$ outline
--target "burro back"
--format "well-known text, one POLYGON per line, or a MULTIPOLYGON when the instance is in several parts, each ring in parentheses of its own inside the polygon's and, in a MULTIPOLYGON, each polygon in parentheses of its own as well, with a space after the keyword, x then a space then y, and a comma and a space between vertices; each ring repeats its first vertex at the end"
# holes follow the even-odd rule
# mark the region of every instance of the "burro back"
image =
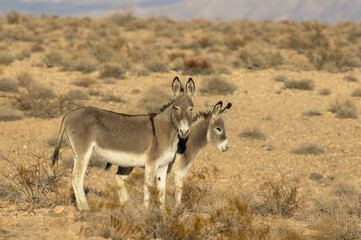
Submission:
MULTIPOLYGON (((192 96, 195 90, 195 85, 191 77, 188 81, 184 89, 177 76, 172 83, 172 90, 175 98, 158 113, 154 114, 130 115, 113 112, 93 107, 78 108, 65 115, 62 121, 57 145, 54 151, 53 158, 53 165, 57 161, 59 153, 60 143, 65 132, 74 156, 74 165, 72 183, 77 203, 78 210, 86 210, 89 208, 83 187, 84 176, 91 154, 94 151, 108 162, 118 166, 127 167, 133 167, 137 166, 145 168, 144 197, 144 203, 147 208, 149 201, 149 187, 153 186, 155 178, 157 177, 157 186, 160 192, 160 200, 164 204, 164 194, 166 183, 166 173, 168 168, 168 164, 172 161, 177 150, 179 138, 184 139, 189 136, 192 122, 192 111, 193 107, 192 96)), ((121 181, 121 178, 116 178, 117 182, 121 181)))

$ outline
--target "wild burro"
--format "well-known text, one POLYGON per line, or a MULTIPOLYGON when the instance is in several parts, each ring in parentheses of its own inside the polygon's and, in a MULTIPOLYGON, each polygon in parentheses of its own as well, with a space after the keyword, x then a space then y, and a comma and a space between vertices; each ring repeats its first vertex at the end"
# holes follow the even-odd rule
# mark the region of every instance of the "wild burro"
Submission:
MULTIPOLYGON (((229 102, 223 110, 221 101, 214 106, 212 111, 198 113, 193 120, 193 123, 190 129, 191 133, 187 139, 180 139, 178 146, 177 153, 175 156, 174 160, 169 166, 169 170, 174 178, 176 198, 176 204, 179 205, 181 200, 185 178, 195 159, 208 144, 224 152, 228 150, 230 146, 226 133, 223 117, 227 110, 231 108, 232 104, 229 102)), ((133 169, 132 167, 125 167, 119 166, 116 177, 119 188, 119 196, 121 202, 128 199, 128 194, 125 185, 125 181, 126 179, 133 169)), ((106 169, 112 166, 108 162, 106 169)))
POLYGON ((169 163, 172 161, 177 150, 179 139, 184 139, 188 137, 190 132, 190 126, 192 122, 192 111, 193 107, 192 96, 195 90, 195 85, 191 77, 188 81, 184 90, 177 76, 172 83, 172 88, 174 95, 173 101, 162 109, 160 113, 155 114, 135 115, 128 115, 109 111, 92 107, 87 107, 79 108, 65 115, 62 121, 57 145, 53 155, 53 165, 57 161, 61 142, 64 132, 67 137, 74 156, 74 165, 72 182, 77 204, 78 210, 85 210, 89 208, 83 187, 84 175, 91 155, 93 150, 106 161, 115 165, 126 167, 145 167, 144 188, 144 203, 147 208, 149 204, 149 188, 153 186, 155 178, 157 178, 157 187, 161 194, 160 199, 163 204, 166 185, 166 175, 169 163))

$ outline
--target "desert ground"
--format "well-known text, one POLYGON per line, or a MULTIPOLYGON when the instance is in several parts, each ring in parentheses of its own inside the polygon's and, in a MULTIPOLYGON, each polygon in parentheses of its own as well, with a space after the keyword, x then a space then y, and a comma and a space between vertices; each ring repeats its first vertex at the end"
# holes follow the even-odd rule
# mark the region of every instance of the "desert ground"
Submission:
POLYGON ((213 22, 205 20, 175 21, 167 18, 141 19, 134 18, 131 13, 118 14, 106 19, 66 18, 55 16, 25 16, 14 12, 0 18, 0 213, 0 238, 5 239, 278 239, 361 239, 361 143, 360 139, 361 79, 361 24, 346 22, 333 25, 314 22, 251 22, 247 21, 213 22), (53 168, 50 164, 62 118, 70 110, 83 106, 91 106, 128 114, 156 112, 172 99, 171 82, 177 75, 184 85, 190 77, 195 81, 196 91, 193 97, 194 113, 211 110, 218 101, 231 102, 233 107, 224 115, 227 136, 231 146, 226 153, 209 146, 197 157, 188 175, 182 206, 175 207, 173 179, 168 175, 166 212, 160 211, 156 199, 148 211, 142 208, 143 169, 134 169, 127 183, 132 200, 122 205, 117 202, 115 177, 116 167, 104 172, 105 162, 93 153, 85 178, 85 186, 91 210, 83 213, 77 210, 71 185, 73 159, 71 150, 64 140, 59 161, 53 168))

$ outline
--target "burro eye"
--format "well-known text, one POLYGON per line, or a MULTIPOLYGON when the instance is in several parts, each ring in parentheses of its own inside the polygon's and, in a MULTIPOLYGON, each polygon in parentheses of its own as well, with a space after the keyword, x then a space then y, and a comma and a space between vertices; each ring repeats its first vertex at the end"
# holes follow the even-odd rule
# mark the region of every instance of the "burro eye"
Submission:
POLYGON ((173 109, 178 112, 180 110, 179 107, 174 106, 173 109))
POLYGON ((192 107, 188 109, 190 110, 188 111, 192 111, 193 109, 193 107, 192 107))
POLYGON ((221 133, 222 131, 222 129, 218 127, 216 128, 217 132, 221 133))

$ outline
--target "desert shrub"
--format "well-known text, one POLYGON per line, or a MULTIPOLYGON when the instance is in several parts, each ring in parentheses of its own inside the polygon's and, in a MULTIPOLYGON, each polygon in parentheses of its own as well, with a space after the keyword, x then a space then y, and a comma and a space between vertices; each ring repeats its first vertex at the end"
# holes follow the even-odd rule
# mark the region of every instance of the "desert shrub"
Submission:
POLYGON ((361 88, 358 88, 354 90, 351 95, 353 97, 361 97, 361 88))
POLYGON ((302 144, 302 145, 293 150, 292 152, 296 154, 308 155, 313 154, 311 155, 316 155, 324 153, 324 149, 321 147, 315 144, 302 144))
POLYGON ((74 100, 88 100, 90 99, 90 95, 87 93, 83 91, 76 89, 78 90, 72 90, 70 91, 66 94, 67 98, 74 100))
POLYGON ((331 94, 331 90, 328 88, 322 88, 324 89, 320 89, 319 94, 322 95, 327 96, 325 95, 330 95, 331 94))
POLYGON ((320 111, 316 110, 311 110, 309 111, 308 111, 302 114, 305 116, 311 117, 323 115, 322 114, 320 111))
POLYGON ((292 35, 290 41, 294 41, 297 46, 298 50, 305 54, 310 63, 314 65, 315 69, 319 70, 323 68, 324 64, 330 59, 331 55, 330 45, 328 37, 324 34, 322 25, 316 22, 310 23, 312 22, 304 22, 303 25, 302 35, 296 34, 292 35))
MULTIPOLYGON (((36 160, 35 164, 30 164, 26 165, 22 163, 18 164, 11 160, 5 157, 0 155, 0 157, 8 163, 12 169, 11 174, 2 174, 3 177, 6 178, 13 187, 20 192, 21 192, 26 202, 30 203, 32 208, 36 208, 41 207, 45 205, 50 193, 57 193, 59 188, 59 184, 66 172, 59 172, 57 168, 53 168, 50 162, 47 161, 45 156, 40 156, 33 154, 33 155, 36 160)), ((28 160, 23 162, 29 162, 28 160)))
POLYGON ((121 98, 117 96, 111 95, 106 95, 102 97, 101 100, 103 102, 115 102, 122 103, 126 103, 126 101, 121 98))
POLYGON ((224 44, 231 50, 238 50, 239 47, 243 47, 245 45, 245 41, 239 37, 235 36, 226 36, 223 40, 224 44))
POLYGON ((101 63, 109 62, 112 58, 113 56, 113 52, 109 45, 108 44, 104 42, 97 42, 99 43, 92 44, 90 50, 91 55, 97 60, 101 63))
POLYGON ((256 140, 264 140, 266 138, 265 134, 261 132, 258 128, 254 127, 252 128, 246 128, 238 135, 242 138, 244 138, 256 140))
POLYGON ((109 77, 116 78, 120 78, 118 79, 124 78, 125 70, 122 65, 113 63, 107 63, 103 65, 102 65, 99 73, 101 78, 111 78, 109 77))
POLYGON ((92 58, 83 57, 79 57, 81 58, 78 58, 71 63, 70 70, 79 71, 83 72, 84 73, 91 73, 95 71, 96 71, 98 64, 96 60, 92 58))
POLYGON ((0 108, 0 121, 10 121, 19 120, 23 118, 23 113, 20 111, 15 109, 7 108, 0 108))
POLYGON ((306 79, 302 79, 304 80, 289 80, 284 82, 284 87, 290 89, 306 90, 310 91, 314 89, 314 82, 312 80, 306 79))
POLYGON ((17 81, 7 78, 1 78, 0 81, 0 91, 13 92, 17 92, 18 90, 19 85, 17 81))
POLYGON ((167 62, 161 59, 153 59, 153 60, 148 62, 145 64, 147 68, 148 69, 153 72, 157 72, 164 73, 169 72, 169 68, 167 62))
POLYGON ((6 15, 6 20, 8 24, 19 24, 21 21, 21 14, 19 14, 19 13, 15 11, 11 11, 10 13, 6 15))
POLYGON ((50 51, 50 52, 45 54, 44 57, 44 62, 48 68, 59 66, 61 66, 63 62, 63 58, 60 52, 54 51, 50 51))
POLYGON ((67 96, 61 96, 57 97, 51 89, 34 84, 30 84, 32 85, 26 87, 26 92, 21 93, 16 99, 15 106, 19 109, 26 112, 26 115, 43 118, 51 118, 56 117, 65 113, 79 105, 67 96))
POLYGON ((45 50, 41 43, 37 42, 35 44, 34 42, 31 46, 31 52, 41 52, 45 51, 45 50))
POLYGON ((2 50, 1 52, 0 50, 0 64, 4 65, 8 65, 12 63, 15 59, 15 57, 10 52, 2 50))
POLYGON ((263 201, 255 206, 255 212, 263 216, 272 215, 277 215, 285 217, 292 217, 299 208, 301 203, 302 203, 305 196, 298 197, 298 191, 296 186, 289 186, 283 180, 280 182, 274 183, 270 181, 265 182, 260 186, 260 190, 261 196, 263 201))
POLYGON ((361 228, 360 224, 361 220, 361 191, 353 185, 343 183, 338 185, 330 194, 319 199, 315 199, 314 205, 311 211, 315 219, 313 225, 319 232, 317 239, 358 239, 361 235, 361 228))
MULTIPOLYGON (((132 238, 160 239, 267 239, 270 227, 265 224, 257 224, 253 213, 247 203, 238 197, 230 196, 229 200, 220 205, 202 209, 201 203, 207 194, 210 186, 202 183, 205 179, 204 172, 202 169, 200 174, 196 173, 197 177, 191 178, 185 189, 185 196, 181 205, 177 207, 173 207, 167 204, 163 209, 159 207, 158 193, 155 188, 151 188, 150 205, 149 209, 145 209, 142 205, 142 200, 138 197, 132 197, 132 201, 128 201, 124 205, 120 205, 118 201, 113 201, 116 196, 116 189, 109 186, 107 191, 103 193, 101 201, 94 201, 90 204, 91 208, 90 213, 85 217, 91 221, 92 226, 88 229, 90 233, 88 237, 93 236, 100 236, 115 239, 134 239, 132 238)), ((132 181, 143 182, 137 173, 130 184, 134 186, 140 187, 132 181)))
POLYGON ((205 84, 202 84, 202 88, 200 90, 201 93, 211 95, 225 95, 232 94, 238 89, 237 85, 228 82, 225 78, 218 76, 214 76, 204 80, 205 84))
POLYGON ((213 68, 212 64, 208 59, 200 57, 194 57, 186 56, 183 58, 183 62, 184 68, 182 72, 183 75, 197 75, 199 74, 204 75, 208 75, 212 73, 213 73, 213 68))
POLYGON ((75 82, 74 83, 76 86, 85 87, 85 88, 88 87, 96 82, 97 81, 93 78, 89 76, 85 76, 80 78, 75 82))
POLYGON ((273 79, 277 82, 286 82, 288 78, 286 76, 282 75, 278 75, 273 79))
POLYGON ((20 86, 25 87, 31 86, 34 82, 33 76, 27 71, 23 70, 25 71, 19 71, 21 72, 17 73, 16 78, 20 86))
POLYGON ((144 97, 140 99, 139 100, 137 104, 138 107, 144 111, 148 112, 152 112, 157 113, 162 107, 164 105, 172 99, 170 95, 167 94, 162 92, 156 93, 153 92, 155 91, 148 90, 148 91, 144 93, 144 97))
POLYGON ((258 69, 265 69, 275 67, 283 64, 284 60, 282 56, 279 52, 275 53, 271 51, 266 51, 262 50, 262 49, 249 47, 241 51, 239 55, 239 59, 240 63, 236 62, 236 66, 238 65, 245 68, 257 70, 258 69))
POLYGON ((357 107, 354 102, 348 99, 337 99, 335 102, 330 105, 329 110, 330 112, 335 113, 337 118, 346 119, 346 118, 350 118, 354 119, 358 118, 358 114, 357 107))
POLYGON ((355 76, 349 75, 348 75, 344 77, 345 80, 349 82, 358 82, 358 80, 355 76))
POLYGON ((124 9, 123 10, 121 13, 116 13, 112 15, 111 15, 110 19, 116 24, 120 26, 124 26, 129 24, 135 20, 136 20, 136 18, 133 13, 133 11, 124 9))
POLYGON ((29 58, 31 57, 31 53, 30 50, 26 49, 23 49, 20 53, 16 54, 16 59, 21 60, 26 59, 24 58, 29 58))

